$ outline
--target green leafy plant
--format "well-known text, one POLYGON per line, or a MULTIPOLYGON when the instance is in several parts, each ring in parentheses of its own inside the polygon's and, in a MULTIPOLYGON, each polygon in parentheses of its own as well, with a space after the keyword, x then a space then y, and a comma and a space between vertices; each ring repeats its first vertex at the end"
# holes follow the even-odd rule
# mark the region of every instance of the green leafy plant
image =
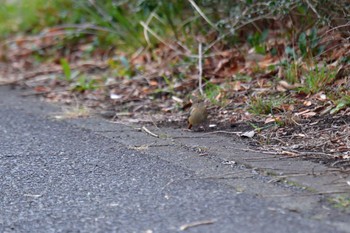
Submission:
POLYGON ((300 69, 299 64, 295 61, 293 61, 288 63, 286 62, 284 62, 280 64, 284 70, 284 77, 286 81, 290 84, 300 83, 299 77, 300 69))
POLYGON ((82 92, 90 90, 95 90, 97 88, 96 81, 95 79, 87 79, 86 76, 82 75, 76 80, 76 82, 72 84, 72 90, 80 92, 82 92))
POLYGON ((59 24, 63 22, 67 23, 78 23, 85 20, 85 18, 81 11, 75 8, 73 11, 68 9, 72 9, 74 5, 74 1, 70 0, 61 0, 57 1, 51 0, 33 0, 29 1, 17 0, 12 0, 10 1, 2 1, 0 8, 0 37, 3 37, 13 33, 26 32, 33 32, 35 33, 42 30, 43 28, 59 24))
POLYGON ((160 81, 160 87, 155 90, 153 94, 155 96, 166 95, 171 94, 175 94, 174 87, 174 82, 172 78, 165 75, 163 75, 162 78, 164 82, 162 85, 160 81), (165 82, 165 86, 164 84, 165 82))
POLYGON ((299 69, 299 65, 297 63, 293 62, 288 67, 286 71, 285 77, 288 83, 292 84, 297 83, 300 81, 299 78, 299 73, 298 75, 299 69))
POLYGON ((248 39, 249 44, 253 47, 254 47, 255 51, 260 54, 265 54, 266 52, 266 47, 264 44, 264 43, 266 39, 268 34, 268 30, 264 30, 262 33, 258 32, 256 32, 253 34, 249 35, 247 41, 248 39))
POLYGON ((62 68, 64 76, 64 79, 68 82, 72 82, 74 78, 75 79, 78 76, 80 72, 78 71, 72 71, 69 64, 67 59, 63 58, 61 59, 60 60, 60 61, 62 68))
POLYGON ((272 114, 276 108, 277 108, 286 101, 286 98, 282 96, 282 97, 276 96, 278 97, 268 96, 270 97, 255 96, 250 99, 249 106, 249 111, 254 114, 259 115, 263 115, 272 114))
POLYGON ((288 45, 285 49, 285 53, 286 55, 294 60, 297 60, 297 55, 294 48, 289 46, 288 45))
POLYGON ((336 208, 345 209, 349 209, 350 207, 350 197, 346 196, 337 196, 339 197, 330 198, 329 200, 333 205, 336 208))
POLYGON ((221 87, 218 85, 212 84, 214 83, 207 82, 204 90, 206 97, 213 103, 218 103, 217 99, 215 98, 220 94, 221 90, 221 87))
POLYGON ((316 65, 315 69, 309 71, 308 73, 304 74, 305 78, 304 82, 304 86, 299 89, 299 91, 308 94, 314 94, 320 92, 321 90, 325 90, 326 86, 332 82, 335 79, 336 75, 336 71, 331 70, 324 66, 325 67, 318 68, 316 65))
POLYGON ((252 97, 250 101, 249 108, 250 112, 251 112, 257 115, 262 114, 267 114, 272 113, 273 106, 273 102, 269 100, 266 100, 261 97, 252 97))
POLYGON ((260 132, 265 128, 263 127, 261 127, 256 124, 255 124, 251 122, 247 122, 247 125, 251 126, 255 131, 260 132))
POLYGON ((329 112, 332 114, 334 114, 347 107, 350 106, 350 96, 348 95, 344 96, 340 99, 341 100, 336 101, 336 107, 334 108, 329 112))
POLYGON ((304 32, 301 33, 298 40, 298 46, 302 57, 304 58, 310 56, 308 57, 312 57, 319 54, 324 50, 324 46, 319 45, 319 43, 320 39, 318 37, 316 28, 312 28, 310 31, 310 33, 308 34, 304 32))
POLYGON ((63 71, 66 81, 71 81, 72 79, 72 74, 71 69, 67 60, 68 59, 63 58, 61 59, 60 60, 60 61, 63 71))
POLYGON ((234 79, 234 80, 239 81, 248 82, 252 81, 253 78, 251 76, 243 74, 237 74, 234 79))
POLYGON ((125 56, 117 56, 119 57, 114 57, 114 58, 109 60, 108 62, 109 66, 114 72, 116 76, 127 77, 129 78, 130 77, 134 76, 136 73, 136 71, 125 56))

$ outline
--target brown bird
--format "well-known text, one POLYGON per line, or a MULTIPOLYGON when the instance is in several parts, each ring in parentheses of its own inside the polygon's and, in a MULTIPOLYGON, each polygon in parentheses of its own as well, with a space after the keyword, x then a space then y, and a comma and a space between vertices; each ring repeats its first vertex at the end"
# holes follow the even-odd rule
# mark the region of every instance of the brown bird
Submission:
POLYGON ((204 103, 198 103, 200 104, 196 104, 193 106, 188 119, 188 129, 190 129, 193 127, 191 126, 196 126, 204 123, 207 119, 208 114, 207 111, 206 107, 204 103))

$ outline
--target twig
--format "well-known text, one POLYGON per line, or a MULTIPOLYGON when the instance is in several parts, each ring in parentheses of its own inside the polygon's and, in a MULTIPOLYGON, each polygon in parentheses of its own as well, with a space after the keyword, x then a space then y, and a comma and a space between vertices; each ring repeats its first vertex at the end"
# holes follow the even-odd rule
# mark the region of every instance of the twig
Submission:
POLYGON ((219 179, 217 180, 232 179, 242 179, 253 178, 253 176, 243 176, 245 177, 239 176, 233 176, 237 174, 240 175, 242 175, 242 172, 230 172, 232 173, 228 173, 218 176, 213 176, 201 177, 198 179, 208 180, 212 180, 219 179))
POLYGON ((205 135, 210 134, 217 134, 221 133, 228 134, 234 134, 239 136, 244 132, 239 131, 235 132, 237 131, 232 132, 230 131, 214 131, 210 132, 204 133, 205 135))
POLYGON ((198 226, 203 225, 207 225, 215 223, 218 220, 213 219, 211 220, 203 220, 194 222, 187 224, 183 224, 185 225, 180 226, 179 230, 182 231, 187 230, 189 228, 198 226))
POLYGON ((291 177, 307 176, 311 174, 309 173, 303 173, 299 174, 295 174, 283 175, 274 177, 274 179, 269 180, 267 183, 277 182, 283 179, 285 179, 291 177))
POLYGON ((193 138, 197 139, 204 138, 209 138, 211 137, 197 136, 172 136, 171 139, 176 139, 189 138, 193 138))
POLYGON ((90 23, 85 23, 87 24, 65 24, 57 26, 50 28, 51 30, 64 29, 64 30, 68 29, 72 29, 89 30, 101 31, 106 32, 115 33, 117 32, 108 28, 95 25, 90 23))
POLYGON ((144 27, 144 29, 143 33, 146 41, 149 47, 150 45, 151 47, 151 43, 147 32, 149 31, 146 29, 150 28, 148 26, 154 16, 154 10, 147 19, 145 23, 147 26, 148 27, 144 27))
POLYGON ((214 23, 210 21, 204 13, 199 7, 193 0, 188 0, 195 9, 202 17, 206 22, 216 30, 219 31, 219 30, 214 23))
POLYGON ((202 81, 203 68, 202 65, 202 44, 203 43, 199 42, 198 51, 198 61, 199 77, 198 76, 199 83, 199 91, 201 96, 203 97, 204 95, 202 81))
POLYGON ((164 147, 175 146, 175 144, 153 144, 149 145, 149 147, 164 147))
POLYGON ((350 163, 350 160, 348 159, 341 159, 343 160, 339 160, 337 161, 332 163, 331 166, 332 167, 336 166, 338 164, 343 163, 347 163, 345 162, 350 163))
POLYGON ((249 162, 263 162, 261 161, 265 162, 270 161, 277 162, 275 161, 287 160, 291 158, 289 157, 280 157, 282 158, 276 157, 257 157, 255 158, 251 158, 243 159, 244 161, 249 162))
MULTIPOLYGON (((155 37, 158 41, 162 43, 169 48, 175 51, 176 53, 176 55, 183 56, 190 58, 199 59, 199 56, 196 54, 192 54, 190 50, 186 46, 181 43, 177 41, 176 44, 186 51, 186 53, 182 52, 174 46, 168 43, 163 39, 155 32, 150 28, 149 27, 145 22, 141 21, 140 22, 141 26, 143 26, 145 30, 155 37)), ((216 56, 222 52, 215 53, 211 53, 206 55, 203 55, 215 44, 226 36, 228 35, 224 35, 221 39, 214 40, 216 41, 212 45, 209 45, 201 55, 202 59, 205 58, 215 57, 216 56)), ((149 36, 146 33, 147 37, 149 36)), ((148 39, 146 38, 145 38, 146 40, 148 39)))
POLYGON ((148 26, 145 22, 141 21, 140 22, 141 26, 152 35, 159 41, 168 47, 175 51, 178 51, 178 49, 170 44, 168 43, 164 40, 148 26))
POLYGON ((326 35, 328 33, 343 27, 349 27, 350 25, 350 21, 345 24, 334 27, 328 30, 322 35, 319 37, 322 37, 326 35))
POLYGON ((106 22, 110 23, 111 26, 116 30, 118 30, 117 24, 113 22, 112 18, 106 11, 101 8, 96 4, 95 0, 89 0, 89 2, 96 10, 101 17, 102 15, 102 17, 106 22))
POLYGON ((50 91, 34 92, 36 91, 32 92, 22 93, 21 95, 22 97, 35 96, 43 95, 47 94, 52 93, 51 89, 50 91))
POLYGON ((313 155, 327 156, 331 157, 331 154, 320 152, 304 151, 297 151, 296 154, 297 152, 300 156, 313 155))
MULTIPOLYGON (((229 35, 232 34, 232 30, 230 30, 230 31, 223 34, 218 38, 216 39, 207 46, 205 48, 203 53, 206 54, 206 52, 210 50, 213 46, 222 40, 229 35)), ((244 23, 243 23, 235 28, 235 30, 237 30, 249 24, 259 20, 262 19, 267 19, 272 18, 270 19, 275 19, 275 17, 269 15, 272 15, 270 14, 266 14, 266 15, 259 17, 256 18, 251 20, 244 23)))
POLYGON ((320 20, 321 16, 320 15, 316 10, 315 7, 311 4, 309 0, 305 0, 307 4, 317 16, 320 20))
POLYGON ((150 135, 154 137, 158 138, 160 137, 156 134, 152 132, 144 126, 141 128, 141 129, 150 135))

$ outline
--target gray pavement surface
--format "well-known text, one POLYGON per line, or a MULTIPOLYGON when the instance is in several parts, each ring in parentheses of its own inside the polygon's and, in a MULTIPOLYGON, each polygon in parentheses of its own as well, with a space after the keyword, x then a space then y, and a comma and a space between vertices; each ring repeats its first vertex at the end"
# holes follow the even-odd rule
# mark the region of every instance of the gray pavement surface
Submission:
POLYGON ((166 140, 149 150, 141 150, 140 144, 157 145, 152 137, 124 125, 104 123, 102 119, 79 119, 58 121, 50 117, 57 108, 31 99, 19 97, 17 92, 1 86, 0 96, 0 232, 169 232, 180 232, 185 226, 184 232, 305 232, 309 233, 350 232, 347 213, 331 208, 318 197, 306 195, 307 191, 301 188, 268 182, 268 177, 247 166, 229 166, 214 156, 199 156, 182 143, 180 148, 166 140), (286 194, 285 198, 279 198, 278 194, 286 194), (227 177, 227 173, 240 175, 227 177), (262 194, 273 194, 270 198, 262 194), (225 174, 224 179, 217 174, 225 174))

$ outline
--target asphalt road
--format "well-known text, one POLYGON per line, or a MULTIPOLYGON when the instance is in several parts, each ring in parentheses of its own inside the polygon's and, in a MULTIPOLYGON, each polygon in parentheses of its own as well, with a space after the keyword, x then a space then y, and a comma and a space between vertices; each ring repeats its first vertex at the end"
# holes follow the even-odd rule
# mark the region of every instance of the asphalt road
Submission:
POLYGON ((343 232, 328 222, 315 219, 305 214, 282 208, 270 199, 265 199, 251 193, 239 192, 230 185, 215 179, 203 179, 195 172, 151 154, 143 153, 128 148, 117 140, 113 140, 89 130, 81 128, 66 121, 55 121, 33 110, 40 108, 40 104, 15 97, 14 93, 2 87, 0 93, 0 211, 0 232, 159 232, 178 232, 187 227, 186 232, 280 232, 299 232, 316 233, 343 232))

